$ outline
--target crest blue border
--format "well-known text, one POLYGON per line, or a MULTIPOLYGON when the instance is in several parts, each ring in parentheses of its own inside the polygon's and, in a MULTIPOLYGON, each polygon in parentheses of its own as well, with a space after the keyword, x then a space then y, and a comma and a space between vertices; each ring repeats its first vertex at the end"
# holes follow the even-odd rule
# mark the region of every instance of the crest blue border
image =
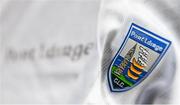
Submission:
POLYGON ((124 40, 122 44, 114 57, 111 62, 109 67, 108 68, 108 72, 107 74, 109 87, 112 93, 113 92, 124 92, 129 90, 137 86, 138 85, 144 80, 148 77, 153 70, 158 64, 159 62, 165 54, 169 48, 171 44, 171 41, 168 40, 148 30, 134 23, 132 23, 124 40), (130 33, 133 26, 138 28, 154 36, 167 42, 168 43, 164 51, 161 53, 152 66, 149 70, 147 74, 139 81, 136 83, 131 87, 124 89, 113 89, 112 83, 110 82, 113 82, 109 79, 111 79, 111 67, 119 53, 121 53, 122 50, 126 44, 130 34, 128 33, 130 33))

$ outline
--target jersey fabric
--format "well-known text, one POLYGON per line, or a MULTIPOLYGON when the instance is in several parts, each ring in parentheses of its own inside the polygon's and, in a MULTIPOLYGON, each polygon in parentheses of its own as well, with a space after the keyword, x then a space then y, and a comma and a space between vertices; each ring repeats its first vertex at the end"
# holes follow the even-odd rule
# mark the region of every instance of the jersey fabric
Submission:
POLYGON ((99 20, 99 42, 98 46, 102 60, 101 67, 101 82, 102 95, 106 103, 111 104, 150 104, 175 103, 179 103, 178 97, 179 91, 179 87, 178 83, 179 77, 178 78, 179 70, 179 53, 178 55, 179 49, 178 45, 179 35, 179 23, 180 19, 178 10, 180 10, 179 6, 180 2, 176 0, 171 1, 169 0, 136 0, 138 1, 130 0, 119 0, 121 1, 113 0, 104 0, 101 5, 99 20), (119 48, 124 42, 123 42, 132 23, 135 23, 142 26, 146 29, 150 30, 167 39, 173 41, 171 46, 157 66, 154 69, 150 75, 139 84, 133 88, 127 91, 121 92, 112 92, 109 86, 108 81, 108 71, 112 61, 115 55, 119 48))
POLYGON ((0 3, 0 39, 1 44, 0 51, 1 60, 0 79, 0 103, 11 104, 54 104, 65 103, 74 104, 83 103, 85 99, 92 87, 96 78, 97 78, 98 56, 96 41, 96 27, 99 5, 99 1, 95 0, 1 0, 0 3))
MULTIPOLYGON (((177 0, 1 0, 0 3, 0 85, 0 104, 84 104, 143 104, 147 104, 180 103, 180 87, 179 82, 180 78, 179 63, 180 57, 179 53, 180 27, 180 2, 177 0), (113 59, 120 48, 121 45, 124 45, 124 40, 126 39, 131 26, 141 29, 150 34, 154 33, 158 35, 158 42, 165 42, 164 38, 172 43, 162 58, 157 64, 150 74, 142 81, 131 89, 121 92, 116 92, 112 91, 108 81, 108 75, 113 59)), ((139 44, 131 48, 126 46, 123 52, 130 48, 129 52, 134 52, 135 47, 141 45, 139 44)), ((156 56, 150 56, 148 62, 152 62, 156 56)), ((128 44, 131 46, 131 42, 128 44)), ((161 46, 157 48, 161 49, 161 46)), ((128 53, 126 55, 132 55, 128 53)))

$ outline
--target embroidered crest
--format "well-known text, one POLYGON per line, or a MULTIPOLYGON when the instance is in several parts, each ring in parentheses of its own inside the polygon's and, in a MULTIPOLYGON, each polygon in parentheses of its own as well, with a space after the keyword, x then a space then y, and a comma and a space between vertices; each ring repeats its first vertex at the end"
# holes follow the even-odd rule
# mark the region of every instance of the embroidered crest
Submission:
POLYGON ((108 80, 111 91, 115 92, 119 92, 128 90, 134 87, 144 80, 153 70, 155 67, 160 61, 164 55, 171 44, 172 43, 168 40, 163 38, 147 30, 133 23, 132 23, 126 37, 123 42, 115 56, 109 68, 108 73, 108 80))

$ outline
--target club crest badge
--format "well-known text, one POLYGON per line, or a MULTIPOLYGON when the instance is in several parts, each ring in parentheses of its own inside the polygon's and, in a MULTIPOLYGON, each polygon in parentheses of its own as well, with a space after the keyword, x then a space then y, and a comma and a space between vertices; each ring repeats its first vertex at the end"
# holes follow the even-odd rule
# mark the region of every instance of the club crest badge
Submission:
POLYGON ((111 92, 120 92, 130 90, 144 80, 153 70, 160 61, 168 49, 171 44, 172 43, 168 40, 159 36, 158 35, 143 28, 133 23, 132 23, 126 37, 123 42, 111 63, 109 67, 108 73, 108 81, 110 88, 111 92))

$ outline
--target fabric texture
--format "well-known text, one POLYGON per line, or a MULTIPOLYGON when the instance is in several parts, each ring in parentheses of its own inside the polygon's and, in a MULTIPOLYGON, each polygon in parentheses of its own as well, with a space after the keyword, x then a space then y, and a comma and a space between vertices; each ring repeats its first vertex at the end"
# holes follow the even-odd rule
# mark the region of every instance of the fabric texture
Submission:
POLYGON ((179 68, 180 62, 179 46, 180 34, 180 4, 179 0, 1 0, 0 3, 0 83, 0 104, 82 104, 87 99, 90 94, 94 92, 90 100, 97 100, 92 103, 98 104, 100 99, 103 104, 147 104, 180 103, 180 84, 179 86, 180 74, 179 68), (107 72, 111 62, 123 41, 132 22, 135 23, 171 41, 172 45, 152 73, 141 83, 129 91, 115 93, 110 91, 107 78, 107 72))
POLYGON ((177 57, 177 52, 179 52, 179 48, 176 43, 178 43, 176 39, 179 39, 179 24, 178 26, 180 20, 178 11, 180 2, 176 0, 171 1, 165 0, 140 0, 136 1, 130 0, 122 0, 118 1, 114 0, 104 0, 101 5, 100 13, 99 18, 99 27, 98 25, 99 31, 99 50, 102 57, 101 70, 101 81, 102 95, 106 103, 111 104, 158 104, 178 102, 177 97, 174 97, 174 91, 178 91, 176 77, 178 75, 177 70, 177 64, 179 57, 177 57), (172 41, 172 45, 166 54, 153 71, 144 81, 132 89, 124 92, 111 92, 108 84, 107 75, 108 70, 112 60, 114 57, 126 35, 131 24, 132 23, 139 24, 163 37, 172 41), (171 100, 173 96, 175 100, 171 100), (175 82, 176 86, 173 86, 175 82))
POLYGON ((7 0, 3 1, 1 0, 0 15, 0 54, 1 58, 0 80, 0 103, 3 104, 54 104, 78 104, 83 103, 94 83, 97 77, 97 67, 98 63, 96 59, 98 59, 96 44, 96 27, 99 4, 99 0, 7 0))

